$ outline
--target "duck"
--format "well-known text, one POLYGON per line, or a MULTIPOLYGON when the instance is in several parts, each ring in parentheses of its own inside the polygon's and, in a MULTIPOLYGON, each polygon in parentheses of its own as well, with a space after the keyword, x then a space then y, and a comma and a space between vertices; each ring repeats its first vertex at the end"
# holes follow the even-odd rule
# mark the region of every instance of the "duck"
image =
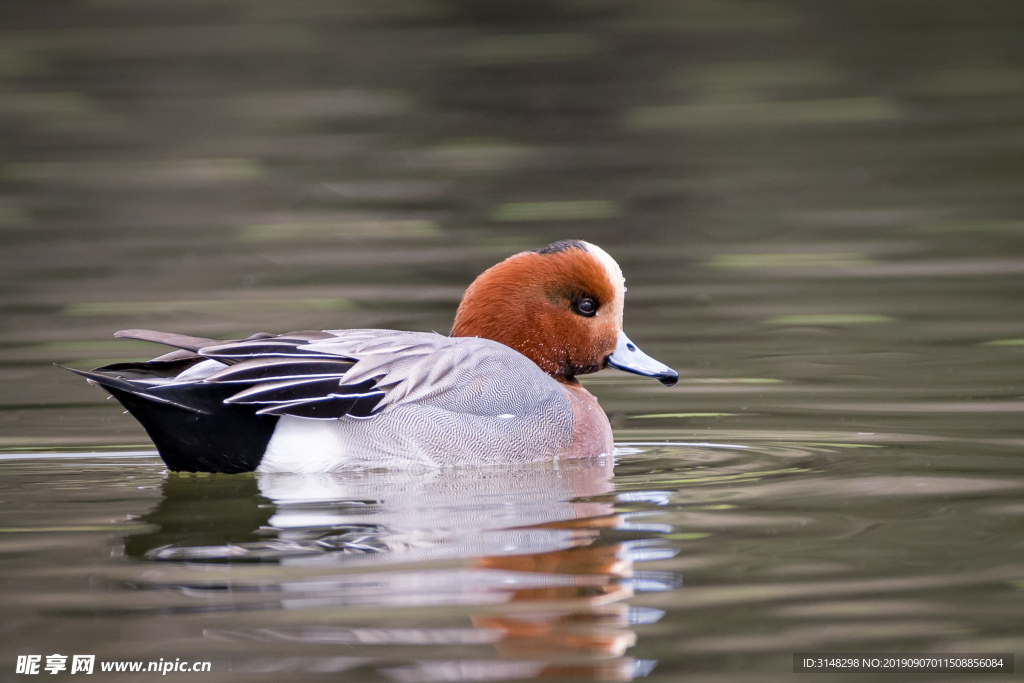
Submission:
POLYGON ((218 340, 142 329, 120 330, 114 337, 154 342, 175 349, 149 361, 113 363, 90 371, 69 369, 111 395, 143 426, 170 471, 225 473, 324 473, 361 469, 408 469, 513 464, 607 455, 614 449, 611 425, 596 399, 577 378, 608 367, 656 379, 668 387, 677 383, 679 373, 642 352, 622 330, 625 283, 620 267, 606 251, 583 240, 562 240, 539 249, 517 253, 484 271, 468 287, 457 310, 450 336, 429 332, 365 329, 258 333, 241 340, 218 340))

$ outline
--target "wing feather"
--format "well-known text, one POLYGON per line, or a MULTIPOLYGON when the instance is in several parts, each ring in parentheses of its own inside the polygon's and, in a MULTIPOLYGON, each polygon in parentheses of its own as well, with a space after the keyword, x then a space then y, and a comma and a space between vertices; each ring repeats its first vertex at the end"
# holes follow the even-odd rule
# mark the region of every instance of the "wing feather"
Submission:
POLYGON ((206 378, 207 382, 236 383, 251 383, 255 381, 265 381, 322 377, 333 377, 340 378, 353 367, 356 361, 349 359, 325 357, 306 360, 290 358, 272 357, 267 358, 255 357, 229 366, 206 378))
POLYGON ((134 393, 168 394, 158 400, 192 401, 192 389, 177 391, 171 386, 199 388, 203 385, 220 387, 217 402, 252 405, 260 415, 288 415, 318 419, 369 418, 386 409, 424 400, 473 412, 476 395, 492 384, 491 378, 525 362, 533 365, 510 349, 488 340, 465 338, 452 339, 439 334, 360 329, 319 332, 304 331, 275 336, 262 333, 241 341, 221 341, 143 330, 123 330, 118 336, 152 341, 176 347, 189 356, 174 361, 191 364, 200 357, 213 364, 210 371, 178 378, 156 377, 157 364, 151 362, 135 373, 151 377, 125 377, 119 381, 132 384, 134 393))
POLYGON ((280 404, 306 400, 316 400, 331 395, 361 395, 373 389, 373 385, 369 382, 358 385, 341 386, 338 378, 324 379, 289 380, 261 383, 238 392, 224 401, 229 403, 280 404))
POLYGON ((272 357, 305 358, 318 353, 304 347, 307 342, 302 340, 283 338, 277 338, 216 344, 202 347, 198 351, 200 355, 226 363, 237 363, 243 360, 256 357, 272 357))
POLYGON ((157 343, 189 351, 196 352, 204 346, 223 343, 217 340, 170 333, 166 333, 152 330, 134 329, 115 331, 114 338, 132 339, 157 343))
POLYGON ((383 396, 383 392, 369 392, 364 394, 342 395, 332 394, 314 399, 297 401, 278 405, 274 405, 258 410, 256 414, 267 415, 289 415, 317 419, 336 419, 340 416, 345 415, 356 417, 366 417, 372 414, 373 407, 383 396))

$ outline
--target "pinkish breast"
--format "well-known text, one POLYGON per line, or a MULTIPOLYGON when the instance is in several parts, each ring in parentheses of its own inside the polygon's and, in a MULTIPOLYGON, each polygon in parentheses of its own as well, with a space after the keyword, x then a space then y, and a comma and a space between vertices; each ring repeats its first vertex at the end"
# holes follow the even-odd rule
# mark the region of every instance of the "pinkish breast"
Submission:
POLYGON ((559 383, 571 403, 575 424, 572 444, 560 453, 560 457, 566 458, 587 457, 611 453, 613 449, 613 436, 611 426, 597 399, 578 383, 559 383))

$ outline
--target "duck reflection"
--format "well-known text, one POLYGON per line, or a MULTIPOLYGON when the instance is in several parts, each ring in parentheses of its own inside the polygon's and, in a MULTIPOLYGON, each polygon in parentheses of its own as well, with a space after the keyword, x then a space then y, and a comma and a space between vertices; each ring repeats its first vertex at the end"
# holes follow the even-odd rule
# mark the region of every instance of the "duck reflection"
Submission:
POLYGON ((185 476, 172 474, 163 481, 161 503, 141 519, 156 528, 153 532, 128 537, 125 542, 125 554, 134 557, 151 557, 162 549, 210 549, 219 554, 216 550, 235 547, 253 541, 256 530, 266 526, 274 510, 273 502, 261 496, 255 475, 207 476, 185 476))
MULTIPOLYGON (((301 626, 206 630, 206 638, 238 642, 364 645, 352 666, 376 665, 392 680, 413 681, 563 677, 602 680, 629 680, 650 670, 654 663, 624 656, 637 639, 630 624, 658 619, 658 611, 632 609, 623 601, 632 595, 634 545, 646 536, 616 513, 611 458, 592 458, 512 468, 473 468, 404 472, 364 472, 323 475, 190 476, 170 475, 164 485, 164 499, 144 520, 157 529, 126 541, 127 554, 152 561, 195 562, 270 562, 297 570, 275 584, 281 598, 272 608, 292 610, 301 626), (433 620, 416 616, 416 627, 368 623, 365 627, 333 626, 312 613, 346 606, 391 608, 444 607, 433 620), (396 661, 394 646, 427 644, 440 647, 428 660, 396 661), (458 647, 459 657, 439 661, 445 647, 458 647), (491 650, 466 660, 466 646, 491 650), (386 661, 374 656, 375 646, 389 646, 386 661), (302 610, 309 610, 311 619, 301 619, 302 610), (453 628, 452 616, 465 621, 453 628)), ((280 669, 280 660, 265 660, 250 670, 280 669)))

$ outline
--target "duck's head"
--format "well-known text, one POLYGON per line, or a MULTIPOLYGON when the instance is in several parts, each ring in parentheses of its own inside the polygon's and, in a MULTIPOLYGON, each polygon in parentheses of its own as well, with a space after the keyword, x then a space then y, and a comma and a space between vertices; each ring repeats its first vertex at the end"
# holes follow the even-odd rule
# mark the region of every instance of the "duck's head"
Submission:
POLYGON ((678 373, 640 351, 622 331, 624 279, 617 263, 601 248, 583 241, 568 240, 556 242, 542 249, 516 254, 482 273, 467 290, 455 318, 451 336, 487 338, 505 344, 533 360, 541 369, 561 381, 571 381, 578 375, 592 373, 609 366, 637 374, 654 377, 669 387, 678 381, 678 373))

